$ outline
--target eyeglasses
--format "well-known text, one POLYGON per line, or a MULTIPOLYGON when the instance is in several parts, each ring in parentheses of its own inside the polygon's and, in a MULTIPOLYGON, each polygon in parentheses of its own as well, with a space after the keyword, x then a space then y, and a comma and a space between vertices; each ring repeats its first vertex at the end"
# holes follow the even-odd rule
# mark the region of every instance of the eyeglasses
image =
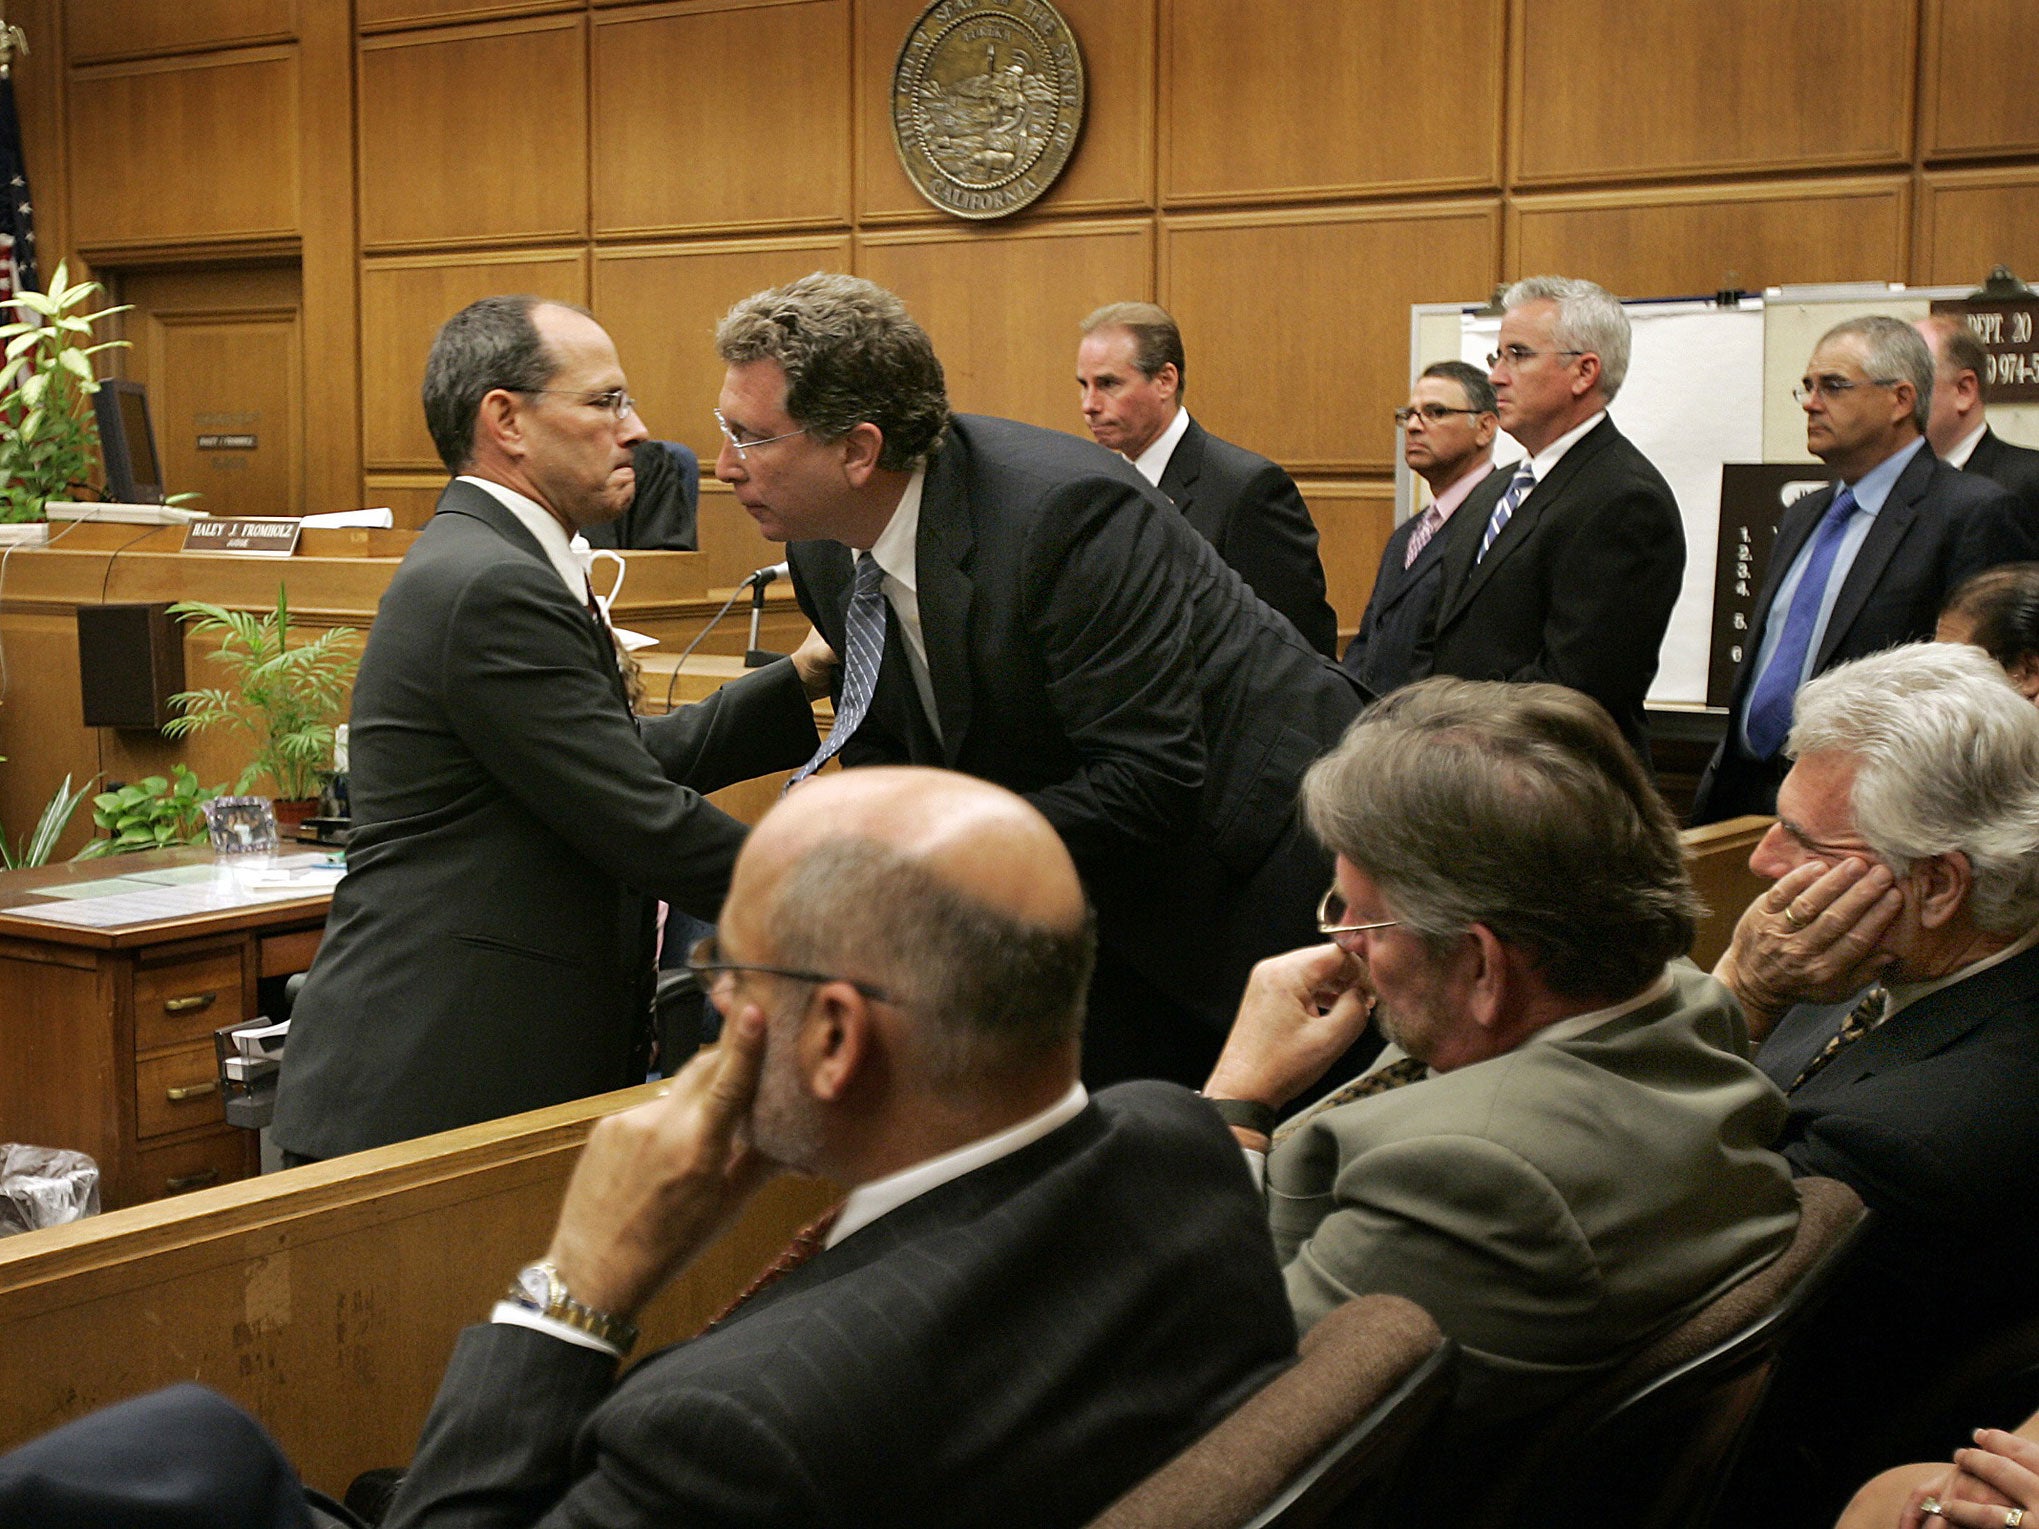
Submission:
POLYGON ((1582 350, 1562 350, 1538 351, 1519 344, 1511 344, 1488 354, 1487 361, 1490 370, 1499 366, 1505 358, 1511 368, 1519 367, 1524 363, 1537 357, 1546 355, 1575 357, 1590 353, 1582 350))
POLYGON ((1387 920, 1352 924, 1342 922, 1349 912, 1343 898, 1335 885, 1328 889, 1318 904, 1316 915, 1318 933, 1328 938, 1400 926, 1401 920, 1387 920))
POLYGON ((638 401, 625 390, 620 388, 612 389, 590 396, 575 390, 538 389, 513 390, 526 395, 548 395, 573 397, 585 406, 604 410, 609 413, 620 423, 636 410, 638 401))
POLYGON ((1420 415, 1426 422, 1434 424, 1441 423, 1453 415, 1477 416, 1488 411, 1472 408, 1455 408, 1434 403, 1429 403, 1413 408, 1405 407, 1394 410, 1394 420, 1398 427, 1405 427, 1415 418, 1420 415))
POLYGON ((757 438, 744 438, 729 424, 718 408, 713 413, 721 434, 733 450, 740 461, 747 461, 749 451, 757 447, 807 433, 805 429, 798 429, 769 437, 757 438))
POLYGON ((897 1002, 885 989, 839 975, 772 965, 733 962, 720 959, 718 937, 711 935, 697 942, 689 952, 686 964, 705 990, 711 989, 718 974, 745 972, 772 976, 812 984, 822 984, 839 981, 848 983, 855 990, 873 1001, 892 1003, 897 1002))
POLYGON ((1848 392, 1865 385, 1888 387, 1896 385, 1904 379, 1886 378, 1851 379, 1836 375, 1803 378, 1800 384, 1792 389, 1792 398, 1802 406, 1817 395, 1836 400, 1848 392))

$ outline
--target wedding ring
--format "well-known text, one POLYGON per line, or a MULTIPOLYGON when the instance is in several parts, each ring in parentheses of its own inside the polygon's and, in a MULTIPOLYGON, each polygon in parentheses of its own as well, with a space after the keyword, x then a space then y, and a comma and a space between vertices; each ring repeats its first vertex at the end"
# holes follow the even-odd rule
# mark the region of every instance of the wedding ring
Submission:
POLYGON ((2018 1529, 2022 1522, 2025 1510, 2020 1507, 2015 1507, 2006 1510, 2005 1529, 2018 1529))
POLYGON ((1794 904, 1788 903, 1783 912, 1784 918, 1794 932, 1804 929, 1809 921, 1798 913, 1794 904))

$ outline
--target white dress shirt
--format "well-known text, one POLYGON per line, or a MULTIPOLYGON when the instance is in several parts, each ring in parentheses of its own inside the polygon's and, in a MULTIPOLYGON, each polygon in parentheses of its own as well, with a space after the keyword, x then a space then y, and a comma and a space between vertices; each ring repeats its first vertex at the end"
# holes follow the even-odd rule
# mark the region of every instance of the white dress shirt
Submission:
POLYGON ((917 532, 925 475, 925 467, 915 469, 889 522, 868 552, 883 571, 882 587, 906 641, 911 673, 926 716, 938 742, 942 740, 941 725, 929 671, 917 595, 917 532))
POLYGON ((486 491, 514 515, 535 538, 577 604, 587 604, 589 587, 584 569, 572 550, 569 536, 562 524, 539 503, 499 483, 470 475, 461 475, 455 480, 476 486, 486 491))
POLYGON ((1987 429, 1987 421, 1977 425, 1974 430, 1947 452, 1942 455, 1942 459, 1952 466, 1958 468, 1964 468, 1987 429))
POLYGON ((1165 430, 1136 458, 1130 460, 1137 471, 1151 484, 1158 485, 1176 448, 1187 431, 1190 421, 1186 408, 1179 405, 1175 415, 1165 430))

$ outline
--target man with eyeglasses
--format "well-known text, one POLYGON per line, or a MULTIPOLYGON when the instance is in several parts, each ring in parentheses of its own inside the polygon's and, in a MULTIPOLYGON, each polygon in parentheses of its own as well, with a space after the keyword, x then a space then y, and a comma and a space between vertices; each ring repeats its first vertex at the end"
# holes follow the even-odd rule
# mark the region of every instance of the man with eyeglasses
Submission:
POLYGON ((1467 521, 1456 517, 1456 511, 1493 470, 1492 451, 1498 427, 1494 389, 1486 376, 1467 363, 1451 360, 1426 366, 1394 421, 1403 433, 1404 462, 1429 486, 1431 502, 1391 534, 1356 635, 1341 662, 1370 692, 1381 696, 1422 675, 1415 659, 1435 613, 1443 578, 1443 555, 1450 539, 1444 534, 1455 524, 1462 535, 1467 521))
POLYGON ((1744 814, 1772 814, 1790 761, 1784 753, 1795 695, 1803 682, 1849 659, 1933 636, 1944 598, 1970 576, 1996 565, 2039 557, 2039 528, 2026 523, 2010 493, 1981 475, 1964 473, 1937 458, 1927 439, 1934 387, 1933 355, 1913 325, 1888 315, 1868 315, 1835 324, 1818 342, 1794 396, 1806 415, 1807 447, 1840 481, 1794 502, 1781 519, 1756 602, 1754 620, 1734 681, 1725 734, 1699 784, 1691 821, 1700 825, 1744 814))
POLYGON ((1506 292, 1497 348, 1489 360, 1501 427, 1529 454, 1510 475, 1492 474, 1469 497, 1460 517, 1474 523, 1445 550, 1443 583, 1432 633, 1419 657, 1423 672, 1474 679, 1553 682, 1579 690, 1604 706, 1644 761, 1649 759, 1644 704, 1683 575, 1686 548, 1678 507, 1663 477, 1607 416, 1629 368, 1630 326, 1618 300, 1591 281, 1537 276, 1517 283, 1506 292))
POLYGON ((832 733, 803 766, 925 763, 960 770, 1020 791, 1061 831, 1099 911, 1100 949, 1083 1060, 1088 1083, 1163 1076, 1193 1085, 1207 1073, 1253 962, 1304 937, 1324 861, 1297 821, 1293 790, 1308 762, 1337 739, 1361 705, 1358 686, 1262 603, 1158 490, 1126 463, 1064 433, 951 410, 935 348, 895 295, 859 277, 820 273, 737 302, 717 331, 726 373, 718 404, 726 441, 715 470, 768 540, 786 541, 795 589, 807 614, 843 661, 832 733))
POLYGON ((1095 441, 1122 456, 1166 495, 1263 602, 1288 618, 1318 651, 1335 657, 1338 621, 1328 602, 1315 525, 1294 480, 1274 461, 1209 434, 1185 408, 1186 360, 1180 329, 1166 310, 1149 302, 1117 302, 1098 308, 1082 322, 1077 367, 1081 411, 1095 441))
POLYGON ((288 1162, 321 1159, 623 1086, 644 1076, 655 898, 712 919, 745 829, 697 793, 766 772, 788 736, 813 736, 807 688, 792 663, 761 670, 697 707, 638 724, 627 705, 613 641, 569 542, 574 531, 615 518, 633 497, 632 449, 646 438, 610 337, 582 310, 529 297, 496 297, 468 306, 443 326, 428 359, 423 393, 428 426, 453 479, 382 600, 360 665, 351 714, 352 840, 321 948, 293 1014, 273 1129, 288 1162))
POLYGON ((1354 1295, 1389 1291, 1419 1302, 1464 1351, 1456 1418, 1505 1447, 1509 1425, 1563 1400, 1700 1305, 1769 1262, 1790 1240, 1798 1213, 1786 1163, 1769 1149, 1785 1121, 1784 1099, 1750 1061, 1742 1016, 1729 992, 1684 959, 1699 911, 1672 815, 1601 707, 1565 687, 1427 678, 1378 701, 1303 781, 1307 821, 1335 856, 1335 882, 1319 910, 1323 943, 1260 964, 1206 1092, 1264 1172, 1268 1210, 1291 1301, 1305 1329, 1354 1295), (1324 1075, 1369 1016, 1390 1043, 1374 1067, 1277 1126, 1278 1112, 1324 1075))

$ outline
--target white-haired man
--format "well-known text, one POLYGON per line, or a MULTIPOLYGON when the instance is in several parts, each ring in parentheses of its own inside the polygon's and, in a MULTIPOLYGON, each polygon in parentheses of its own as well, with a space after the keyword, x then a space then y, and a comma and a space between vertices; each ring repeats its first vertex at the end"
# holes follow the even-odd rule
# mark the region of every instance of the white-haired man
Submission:
POLYGON ((1512 475, 1492 474, 1467 500, 1459 517, 1471 521, 1444 552, 1444 584, 1428 649, 1415 671, 1485 680, 1554 682, 1582 691, 1606 708, 1638 754, 1648 759, 1644 703, 1685 567, 1684 535, 1676 501, 1661 475, 1606 414, 1627 373, 1630 327, 1617 299, 1590 281, 1538 276, 1510 288, 1490 371, 1501 425, 1529 454, 1512 475))
POLYGON ((1908 1409, 1943 1371, 2010 1326, 2039 1316, 2039 1226, 2030 1212, 2039 1192, 2039 846, 2039 716, 1981 651, 1956 644, 1911 644, 1834 668, 1799 691, 1789 746, 1795 760, 1778 793, 1779 819, 1753 854, 1751 868, 1777 883, 1748 908, 1716 973, 1742 1000, 1754 1034, 1764 1037, 1756 1061, 1786 1093, 1791 1115, 1779 1148, 1797 1171, 1851 1184, 1877 1216, 1866 1244, 1807 1337, 1809 1357, 1778 1401, 1794 1448, 1778 1477, 1829 1482, 1826 1513, 1872 1468, 1921 1453, 1933 1442, 1901 1436, 1908 1409))

